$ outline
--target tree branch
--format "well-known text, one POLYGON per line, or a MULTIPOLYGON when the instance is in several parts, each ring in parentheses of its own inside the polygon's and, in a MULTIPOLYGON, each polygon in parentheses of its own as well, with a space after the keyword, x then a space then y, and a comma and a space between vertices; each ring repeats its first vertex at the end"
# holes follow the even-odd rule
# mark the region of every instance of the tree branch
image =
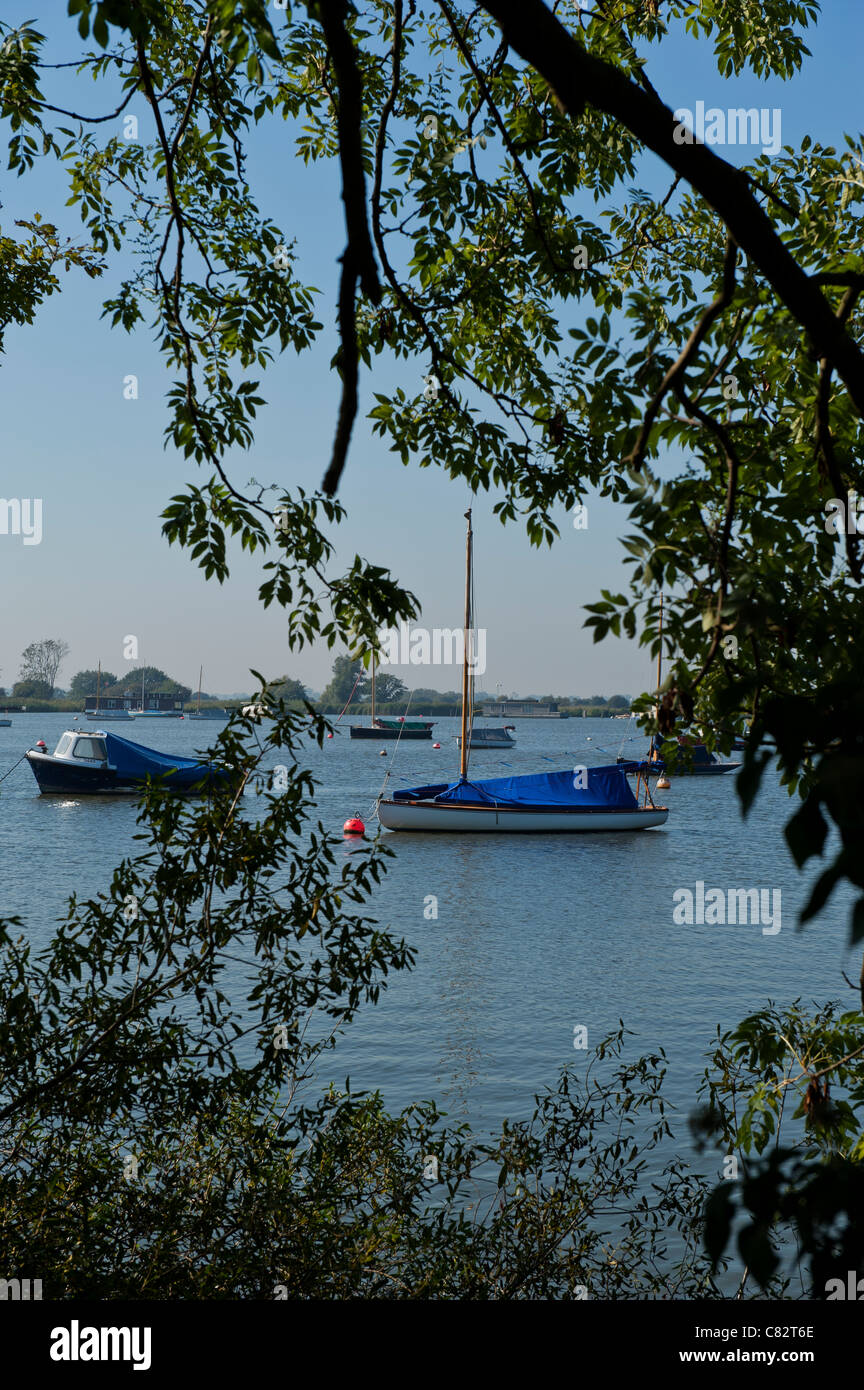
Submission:
POLYGON ((635 468, 641 467, 653 424, 668 391, 682 382, 687 367, 716 319, 730 303, 734 292, 738 249, 733 239, 729 235, 725 252, 721 290, 711 304, 705 309, 678 358, 667 371, 660 386, 648 406, 635 446, 626 461, 635 468))
POLYGON ((381 300, 381 289, 367 217, 363 140, 363 87, 353 44, 346 27, 348 8, 346 0, 321 0, 319 16, 338 85, 337 124, 343 199, 348 242, 342 258, 338 316, 342 353, 342 395, 331 460, 321 488, 328 497, 335 494, 344 468, 358 402, 358 379, 359 357, 356 332, 356 288, 358 280, 364 293, 376 306, 381 300))
MULTIPOLYGON (((833 365, 827 357, 821 359, 816 404, 816 448, 824 463, 827 474, 838 498, 842 498, 847 524, 844 531, 846 553, 851 573, 856 580, 862 580, 861 561, 857 546, 858 534, 850 534, 848 523, 849 495, 841 474, 835 451, 833 436, 830 425, 830 402, 833 365)), ((864 282, 849 286, 844 295, 837 313, 838 322, 843 323, 847 321, 864 287, 864 282)))
POLYGON ((710 647, 702 666, 692 683, 693 690, 699 685, 712 666, 722 637, 722 612, 728 592, 729 581, 728 562, 728 552, 735 512, 740 466, 740 460, 727 429, 720 422, 689 399, 682 382, 679 378, 675 386, 675 391, 684 408, 713 434, 720 444, 727 471, 727 489, 724 510, 724 516, 717 549, 717 566, 720 582, 720 590, 717 602, 717 616, 710 647))
POLYGON ((670 108, 627 78, 617 67, 590 54, 540 0, 483 0, 483 8, 497 21, 510 45, 549 84, 564 110, 577 120, 587 103, 613 117, 685 179, 721 217, 739 247, 763 275, 788 310, 810 336, 819 356, 830 359, 846 387, 858 413, 864 419, 864 354, 842 326, 816 284, 785 246, 770 220, 752 194, 748 177, 702 144, 677 144, 673 136, 677 126, 670 108))

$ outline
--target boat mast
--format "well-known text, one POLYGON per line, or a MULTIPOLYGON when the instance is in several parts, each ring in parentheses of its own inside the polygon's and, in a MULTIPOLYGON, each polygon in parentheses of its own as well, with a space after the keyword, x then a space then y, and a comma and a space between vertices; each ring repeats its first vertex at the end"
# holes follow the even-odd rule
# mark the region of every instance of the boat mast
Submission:
POLYGON ((657 714, 659 718, 662 663, 663 610, 663 594, 661 590, 659 598, 659 639, 657 673, 657 714))
POLYGON ((201 690, 203 674, 203 666, 199 666, 199 682, 197 700, 197 712, 200 716, 200 710, 201 690))
POLYGON ((375 728, 376 708, 376 655, 373 647, 371 662, 371 725, 375 728))
POLYGON ((143 713, 145 709, 145 677, 144 675, 145 669, 142 663, 142 684, 141 707, 141 712, 143 713))
POLYGON ((97 700, 96 711, 98 712, 100 708, 100 698, 101 676, 101 658, 98 663, 97 676, 97 700))
POLYGON ((469 633, 472 621, 471 606, 472 535, 471 516, 471 508, 465 514, 468 523, 466 541, 465 617, 463 635, 463 666, 462 689, 460 781, 467 781, 468 755, 468 715, 469 693, 469 633))
MULTIPOLYGON (((657 673, 656 705, 655 709, 658 726, 658 736, 659 730, 660 702, 662 678, 662 647, 663 625, 663 594, 661 589, 659 597, 659 614, 658 633, 659 645, 658 650, 657 673)), ((649 762, 654 757, 660 757, 659 747, 655 737, 651 741, 648 756, 649 762)))

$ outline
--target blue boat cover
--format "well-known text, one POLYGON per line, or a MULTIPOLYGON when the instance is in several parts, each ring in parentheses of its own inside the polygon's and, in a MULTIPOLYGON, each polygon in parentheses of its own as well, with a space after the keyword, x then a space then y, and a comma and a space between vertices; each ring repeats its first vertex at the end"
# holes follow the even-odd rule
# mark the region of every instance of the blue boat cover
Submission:
POLYGON ((555 772, 432 785, 394 792, 393 801, 424 800, 439 803, 468 803, 474 805, 505 805, 538 808, 635 808, 638 804, 626 775, 646 766, 634 761, 614 765, 587 768, 587 778, 577 778, 573 769, 555 772), (576 786, 577 781, 587 780, 587 786, 576 786))
POLYGON ((208 764, 200 760, 163 753, 144 747, 106 730, 102 735, 106 743, 109 763, 114 766, 121 777, 163 777, 177 772, 206 774, 208 764))

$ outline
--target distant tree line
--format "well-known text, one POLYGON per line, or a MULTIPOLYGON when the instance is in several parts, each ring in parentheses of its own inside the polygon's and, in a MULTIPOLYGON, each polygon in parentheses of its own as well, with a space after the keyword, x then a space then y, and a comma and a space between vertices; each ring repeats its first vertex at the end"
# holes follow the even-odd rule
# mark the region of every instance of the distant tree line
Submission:
MULTIPOLYGON (((77 671, 70 681, 68 696, 75 701, 98 694, 114 697, 139 694, 143 686, 148 695, 171 694, 187 702, 193 695, 192 689, 155 666, 142 666, 121 677, 110 671, 88 668, 77 671)), ((12 686, 11 697, 48 701, 61 693, 56 686, 58 672, 70 649, 62 639, 44 639, 30 644, 22 654, 19 680, 12 686)), ((338 713, 349 703, 358 711, 370 705, 372 693, 371 671, 362 660, 342 655, 335 657, 330 680, 316 704, 323 713, 338 713)), ((384 710, 393 705, 404 708, 410 699, 412 710, 418 713, 455 711, 461 703, 461 690, 441 691, 420 686, 411 692, 400 678, 379 669, 376 674, 376 707, 384 710)), ((541 703, 556 703, 562 712, 600 716, 628 711, 630 702, 626 695, 601 696, 540 695, 541 703)), ((273 680, 269 687, 274 697, 290 704, 308 700, 310 694, 302 682, 285 674, 273 680)), ((476 706, 508 697, 476 690, 476 706)), ((201 690, 202 701, 214 700, 214 696, 201 690)))
MULTIPOLYGON (((111 697, 139 694, 143 686, 148 694, 173 694, 185 700, 191 696, 191 688, 175 680, 159 667, 143 666, 131 670, 126 676, 118 677, 111 672, 88 669, 77 672, 72 679, 69 692, 71 696, 78 697, 110 693, 111 697)), ((208 698, 202 691, 202 698, 208 698)))

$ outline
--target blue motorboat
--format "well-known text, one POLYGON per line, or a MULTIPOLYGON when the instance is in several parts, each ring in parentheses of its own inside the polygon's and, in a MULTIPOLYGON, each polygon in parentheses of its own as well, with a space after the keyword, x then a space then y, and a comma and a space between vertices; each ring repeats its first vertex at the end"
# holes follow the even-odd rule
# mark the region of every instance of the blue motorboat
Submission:
POLYGON ((93 731, 65 731, 51 755, 43 745, 27 751, 26 756, 42 793, 70 795, 123 793, 139 795, 149 780, 185 795, 205 794, 212 791, 230 790, 236 782, 234 775, 213 763, 152 750, 102 729, 93 731))

